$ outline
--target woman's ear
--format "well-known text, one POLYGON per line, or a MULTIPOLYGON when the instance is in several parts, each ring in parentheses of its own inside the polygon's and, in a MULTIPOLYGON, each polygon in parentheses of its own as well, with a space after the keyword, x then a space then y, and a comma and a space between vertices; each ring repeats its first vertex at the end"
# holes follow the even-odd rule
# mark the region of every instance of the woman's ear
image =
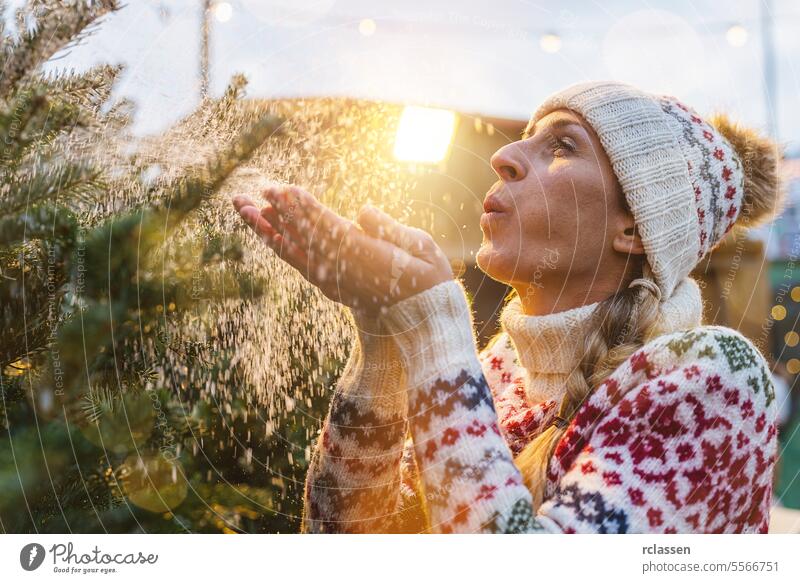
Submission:
POLYGON ((645 252, 641 239, 634 224, 631 223, 626 225, 622 231, 617 232, 613 240, 613 248, 620 253, 638 255, 644 254, 645 252))

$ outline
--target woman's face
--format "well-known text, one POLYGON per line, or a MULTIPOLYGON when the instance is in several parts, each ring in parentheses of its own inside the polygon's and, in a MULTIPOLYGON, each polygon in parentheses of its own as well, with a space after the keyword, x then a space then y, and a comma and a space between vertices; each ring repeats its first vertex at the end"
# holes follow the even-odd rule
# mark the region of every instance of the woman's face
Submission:
POLYGON ((624 195, 597 135, 579 114, 566 109, 558 109, 541 118, 535 125, 529 124, 520 140, 505 146, 492 155, 491 164, 499 179, 486 196, 480 223, 484 235, 482 244, 476 258, 479 267, 491 277, 517 288, 561 286, 570 278, 569 285, 591 285, 599 279, 608 279, 608 270, 616 272, 617 284, 610 284, 612 292, 619 283, 620 270, 624 271, 627 261, 625 228, 633 227, 633 218, 625 207, 624 195))

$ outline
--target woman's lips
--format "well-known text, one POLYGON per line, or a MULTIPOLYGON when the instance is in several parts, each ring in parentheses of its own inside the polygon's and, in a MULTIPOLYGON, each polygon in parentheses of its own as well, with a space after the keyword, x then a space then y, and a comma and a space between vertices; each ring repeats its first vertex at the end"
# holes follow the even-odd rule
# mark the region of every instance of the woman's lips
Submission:
POLYGON ((489 211, 482 214, 480 218, 480 225, 483 231, 484 230, 490 229, 497 224, 498 220, 500 220, 505 213, 498 211, 489 211))
POLYGON ((507 210, 500 200, 498 194, 499 190, 492 190, 487 196, 483 203, 484 212, 480 218, 481 229, 485 231, 493 226, 505 215, 507 210))
POLYGON ((490 193, 485 199, 483 203, 483 208, 486 213, 495 212, 502 212, 506 210, 503 204, 501 204, 497 197, 496 193, 490 193))

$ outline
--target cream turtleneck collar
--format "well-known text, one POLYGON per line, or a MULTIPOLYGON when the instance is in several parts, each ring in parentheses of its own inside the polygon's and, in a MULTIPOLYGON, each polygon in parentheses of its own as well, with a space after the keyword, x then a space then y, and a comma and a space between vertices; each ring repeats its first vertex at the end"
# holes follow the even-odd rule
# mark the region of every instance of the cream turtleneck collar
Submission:
MULTIPOLYGON (((519 362, 525 368, 526 395, 531 403, 547 400, 561 401, 565 390, 565 382, 571 371, 577 367, 581 356, 580 352, 590 322, 590 318, 598 302, 555 313, 531 316, 524 314, 519 296, 515 296, 504 307, 500 317, 501 327, 512 340, 519 362)), ((702 303, 699 287, 693 279, 687 277, 678 284, 670 298, 661 302, 658 335, 701 325, 702 303)))

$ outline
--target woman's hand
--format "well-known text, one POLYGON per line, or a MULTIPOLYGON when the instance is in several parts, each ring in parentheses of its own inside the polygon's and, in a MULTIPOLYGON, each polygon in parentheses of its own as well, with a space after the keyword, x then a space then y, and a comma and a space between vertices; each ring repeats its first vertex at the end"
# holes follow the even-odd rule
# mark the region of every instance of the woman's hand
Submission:
POLYGON ((324 205, 308 192, 295 186, 275 186, 261 192, 267 202, 262 208, 250 197, 238 196, 233 199, 234 206, 245 221, 278 256, 296 269, 311 283, 319 288, 328 297, 363 313, 375 315, 381 309, 453 278, 453 273, 447 258, 429 234, 419 229, 403 225, 385 213, 371 206, 362 207, 355 223, 340 216, 324 205))

